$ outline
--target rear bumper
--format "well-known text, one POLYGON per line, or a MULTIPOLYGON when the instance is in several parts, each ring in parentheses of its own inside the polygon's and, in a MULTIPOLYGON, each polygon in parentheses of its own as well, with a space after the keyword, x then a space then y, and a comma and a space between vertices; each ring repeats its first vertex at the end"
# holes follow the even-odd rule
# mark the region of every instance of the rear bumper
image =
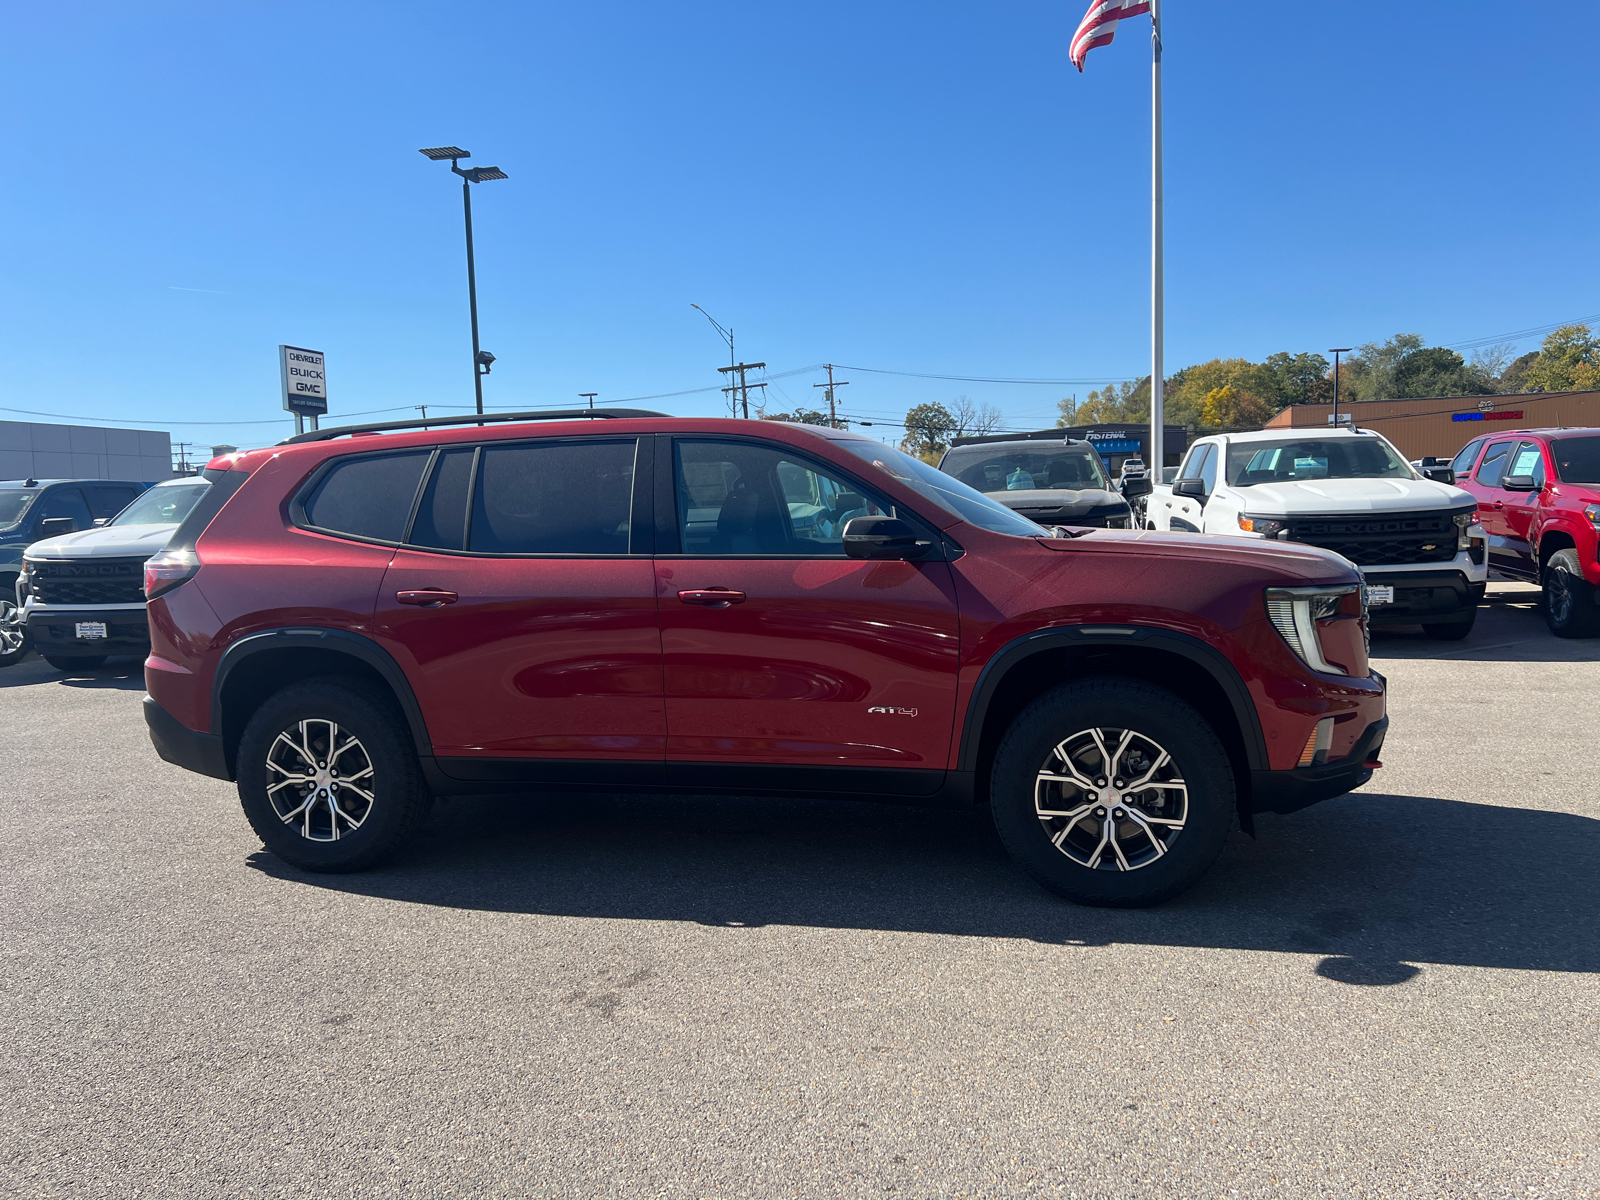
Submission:
POLYGON ((1251 812, 1292 813, 1316 803, 1342 795, 1367 782, 1372 777, 1372 769, 1363 765, 1378 758, 1388 726, 1388 717, 1383 717, 1369 725, 1350 754, 1340 760, 1317 767, 1298 768, 1286 771, 1251 771, 1251 812))
POLYGON ((162 759, 191 771, 219 779, 232 780, 227 765, 223 739, 216 735, 199 733, 184 726, 147 694, 143 701, 143 709, 153 746, 162 759))
POLYGON ((1470 581, 1460 570, 1426 571, 1389 571, 1374 569, 1363 572, 1368 584, 1390 586, 1395 589, 1395 599, 1391 603, 1371 605, 1368 616, 1370 625, 1414 624, 1464 616, 1483 602, 1486 583, 1470 581))
POLYGON ((26 610, 26 627, 35 647, 41 654, 64 657, 115 654, 147 654, 150 646, 147 616, 142 606, 134 608, 114 607, 105 609, 77 608, 58 610, 29 606, 26 610), (94 639, 82 639, 77 636, 77 625, 82 622, 97 622, 105 625, 107 637, 94 639))

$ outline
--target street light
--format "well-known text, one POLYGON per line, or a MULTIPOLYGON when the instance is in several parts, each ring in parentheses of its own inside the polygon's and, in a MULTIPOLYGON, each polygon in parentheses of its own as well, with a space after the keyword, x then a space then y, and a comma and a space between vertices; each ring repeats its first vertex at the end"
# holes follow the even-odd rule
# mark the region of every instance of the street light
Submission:
POLYGON ((457 160, 470 157, 470 152, 455 146, 443 146, 419 150, 428 158, 435 161, 450 160, 452 172, 463 178, 463 195, 473 358, 473 368, 477 415, 483 415, 482 377, 490 372, 490 368, 495 359, 493 355, 480 349, 475 288, 475 272, 470 191, 470 184, 505 179, 509 177, 496 166, 460 168, 457 160))
POLYGON ((1346 348, 1330 348, 1329 352, 1335 353, 1334 394, 1331 424, 1336 431, 1338 424, 1339 380, 1340 354, 1351 352, 1351 348, 1346 348))
POLYGON ((736 367, 737 362, 734 347, 734 334, 730 328, 725 328, 697 304, 691 302, 691 307, 702 313, 713 326, 729 347, 730 351, 730 368, 736 367))

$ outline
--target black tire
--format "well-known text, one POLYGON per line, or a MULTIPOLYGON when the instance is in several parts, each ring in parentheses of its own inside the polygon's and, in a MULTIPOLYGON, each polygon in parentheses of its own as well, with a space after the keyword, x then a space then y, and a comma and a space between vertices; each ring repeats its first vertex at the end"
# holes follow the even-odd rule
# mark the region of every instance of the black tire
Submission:
POLYGON ((1425 622, 1422 626, 1425 635, 1430 639, 1451 641, 1463 639, 1469 635, 1475 624, 1477 610, 1474 606, 1466 615, 1447 622, 1425 622))
POLYGON ((104 665, 107 660, 107 655, 70 656, 50 655, 41 655, 49 665, 64 672, 86 671, 96 669, 104 665))
POLYGON ((11 666, 25 659, 31 647, 25 626, 16 621, 20 611, 12 600, 14 581, 0 580, 0 668, 11 666))
MULTIPOLYGON (((1106 676, 1061 685, 1041 696, 1019 714, 1006 732, 996 753, 991 778, 991 807, 1000 838, 1024 870, 1049 891, 1082 904, 1109 907, 1147 906, 1172 898, 1193 885, 1215 862, 1231 829, 1236 809, 1236 785, 1229 757, 1214 730, 1192 705, 1165 689, 1130 678, 1106 676), (1127 854, 1118 833, 1115 860, 1136 863, 1130 869, 1094 867, 1072 856, 1088 853, 1071 839, 1104 838, 1102 824, 1091 813, 1068 824, 1069 811, 1047 821, 1038 814, 1036 787, 1068 810, 1080 808, 1087 793, 1066 782, 1057 793, 1039 779, 1045 765, 1065 766, 1057 750, 1094 730, 1131 731, 1135 736, 1120 761, 1142 767, 1136 747, 1152 745, 1170 755, 1170 762, 1187 791, 1187 812, 1176 813, 1177 789, 1143 794, 1169 797, 1166 817, 1181 816, 1182 826, 1168 837, 1164 852, 1156 853, 1153 834, 1144 842, 1130 836, 1127 854)), ((1155 818, 1157 809, 1141 799, 1140 814, 1155 818)), ((1135 829, 1135 821, 1114 822, 1116 830, 1135 829)), ((1129 811, 1107 804, 1100 812, 1129 811)))
POLYGON ((240 740, 237 762, 238 792, 247 819, 265 847, 284 861, 311 872, 346 872, 371 868, 395 852, 421 824, 431 802, 407 727, 389 697, 357 680, 326 676, 290 685, 272 696, 251 717, 240 740), (301 795, 298 783, 271 791, 293 773, 268 766, 269 758, 298 770, 306 755, 292 749, 296 742, 313 752, 334 776, 320 770, 311 779, 311 790, 301 795), (356 739, 354 751, 346 741, 331 759, 326 756, 328 742, 347 736, 356 739), (341 764, 344 769, 343 797, 336 779, 341 764), (281 733, 291 737, 288 749, 278 740, 281 733), (310 806, 297 812, 297 803, 310 806))
POLYGON ((1576 550, 1571 548, 1558 551, 1547 560, 1542 573, 1543 607, 1546 623, 1555 636, 1565 638, 1588 638, 1600 635, 1600 608, 1596 607, 1595 588, 1584 579, 1580 559, 1576 550))

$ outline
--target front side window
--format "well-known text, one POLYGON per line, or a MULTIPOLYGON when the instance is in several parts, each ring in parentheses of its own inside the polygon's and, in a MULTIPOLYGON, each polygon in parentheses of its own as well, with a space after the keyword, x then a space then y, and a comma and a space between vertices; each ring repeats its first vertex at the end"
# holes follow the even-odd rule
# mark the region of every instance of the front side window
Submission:
POLYGON ((427 450, 370 456, 338 461, 320 480, 304 507, 306 523, 318 530, 376 541, 398 542, 402 537, 423 472, 432 454, 427 450))
POLYGON ((57 488, 48 493, 38 511, 38 520, 67 517, 74 519, 77 530, 82 531, 92 528, 92 517, 83 496, 77 488, 57 488))
POLYGON ((778 448, 737 442, 680 440, 675 443, 675 477, 676 513, 682 553, 701 556, 794 555, 810 557, 843 557, 844 524, 858 516, 889 515, 883 502, 799 457, 778 448))
POLYGON ((1220 454, 1220 447, 1215 445, 1207 447, 1208 452, 1199 468, 1200 476, 1207 496, 1215 490, 1220 454))
POLYGON ((1471 442, 1456 455, 1451 464, 1452 469, 1458 475, 1463 475, 1469 472, 1474 464, 1478 453, 1481 449, 1485 439, 1480 438, 1471 442))
POLYGON ((903 452, 868 438, 834 438, 836 445, 849 451, 959 519, 993 532, 1016 536, 1033 537, 1050 536, 1043 528, 981 492, 903 452))
POLYGON ((1065 490, 1110 489, 1100 458, 1094 450, 1084 446, 1042 445, 1014 446, 976 445, 953 448, 942 458, 939 469, 980 492, 989 493, 1036 489, 1065 490))
POLYGON ((1334 478, 1416 478, 1412 469, 1381 437, 1363 436, 1359 437, 1252 442, 1230 446, 1227 458, 1227 481, 1231 486, 1246 487, 1264 483, 1294 482, 1334 478))
POLYGON ((516 554, 625 555, 629 550, 636 439, 583 442, 563 441, 487 446, 481 449, 468 533, 468 548, 476 553, 516 554))
POLYGON ((1478 485, 1486 487, 1498 487, 1501 478, 1505 471, 1509 453, 1515 442, 1501 442, 1490 445, 1476 474, 1476 481, 1478 485))
POLYGON ((1569 483, 1600 484, 1600 436, 1585 436, 1555 439, 1551 444, 1552 454, 1558 477, 1561 481, 1569 483))
POLYGON ((1533 442, 1522 442, 1511 456, 1509 468, 1503 474, 1507 476, 1514 475, 1530 476, 1534 478, 1536 484, 1543 482, 1543 458, 1541 446, 1533 442))
POLYGON ((109 523, 114 526, 180 524, 211 485, 209 481, 198 480, 193 483, 154 487, 144 492, 109 523))
POLYGON ((1213 443, 1202 443, 1192 447, 1177 475, 1178 479, 1201 478, 1201 470, 1212 450, 1213 443))

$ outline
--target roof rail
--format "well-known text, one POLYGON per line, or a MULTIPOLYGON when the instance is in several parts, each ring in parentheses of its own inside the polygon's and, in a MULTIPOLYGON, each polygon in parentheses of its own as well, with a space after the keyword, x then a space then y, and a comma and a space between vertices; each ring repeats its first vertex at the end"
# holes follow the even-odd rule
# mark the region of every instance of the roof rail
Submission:
POLYGON ((490 414, 474 414, 465 416, 406 420, 345 426, 308 431, 284 439, 276 444, 285 445, 330 440, 343 436, 407 429, 420 429, 436 427, 547 420, 644 418, 669 416, 656 411, 624 408, 576 408, 569 409, 490 414))

